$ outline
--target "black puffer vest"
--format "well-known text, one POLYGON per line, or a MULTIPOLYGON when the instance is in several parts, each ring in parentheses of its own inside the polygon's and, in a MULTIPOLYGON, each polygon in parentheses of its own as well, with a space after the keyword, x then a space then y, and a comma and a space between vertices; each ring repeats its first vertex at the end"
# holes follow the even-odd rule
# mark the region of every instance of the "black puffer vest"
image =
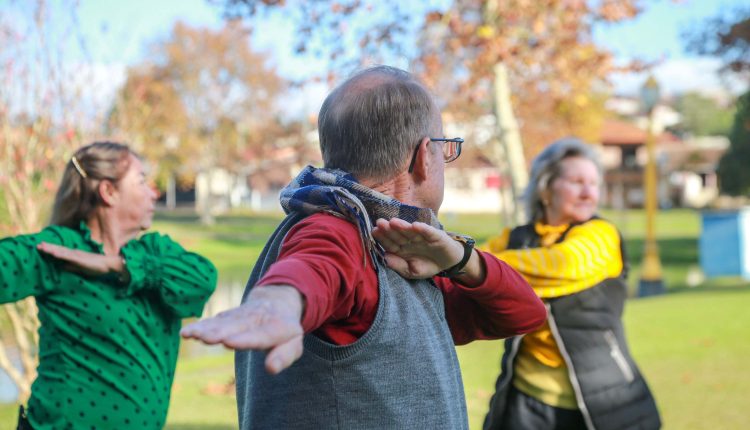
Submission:
MULTIPOLYGON (((631 429, 650 430, 660 428, 661 424, 656 404, 646 383, 629 352, 625 338, 621 317, 627 294, 626 281, 627 263, 621 239, 623 270, 619 277, 606 279, 595 286, 574 294, 545 300, 548 311, 549 325, 568 368, 578 405, 583 415, 588 430, 620 430, 631 429)), ((514 364, 521 341, 522 336, 506 339, 504 352, 501 362, 501 373, 496 383, 496 391, 490 402, 490 409, 484 423, 484 430, 501 429, 514 369, 514 364)), ((508 249, 517 249, 539 247, 541 241, 532 224, 516 227, 510 234, 508 249)), ((564 241, 566 231, 557 242, 564 241)))

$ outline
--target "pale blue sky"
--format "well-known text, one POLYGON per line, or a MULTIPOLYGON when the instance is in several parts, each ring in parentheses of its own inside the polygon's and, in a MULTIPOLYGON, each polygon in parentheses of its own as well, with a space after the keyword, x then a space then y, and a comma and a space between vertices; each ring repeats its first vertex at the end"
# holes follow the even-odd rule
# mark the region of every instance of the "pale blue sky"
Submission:
POLYGON ((644 3, 650 4, 643 13, 634 20, 610 25, 603 25, 596 28, 595 38, 609 48, 620 57, 630 57, 641 56, 651 60, 659 58, 663 56, 669 59, 677 59, 687 56, 681 35, 683 31, 702 24, 704 19, 748 3, 744 0, 685 0, 677 4, 671 0, 648 0, 644 3))
MULTIPOLYGON (((162 1, 140 0, 121 1, 117 0, 81 0, 79 12, 81 26, 92 41, 103 35, 98 44, 92 43, 91 49, 114 61, 130 63, 139 59, 148 43, 166 35, 176 20, 182 20, 190 24, 216 27, 221 25, 220 10, 217 6, 208 4, 205 0, 182 0, 162 1)), ((646 0, 647 10, 634 20, 621 23, 600 25, 595 30, 595 37, 597 41, 611 48, 619 57, 630 58, 637 56, 653 59, 664 57, 668 59, 678 59, 686 56, 681 37, 682 30, 701 23, 704 18, 713 16, 718 12, 730 10, 743 4, 745 0, 684 0, 680 3, 669 0, 646 0)), ((284 46, 292 41, 291 28, 275 20, 273 29, 266 26, 259 27, 257 43, 265 47, 273 46, 276 52, 288 53, 284 46)))
MULTIPOLYGON (((684 30, 701 23, 703 19, 742 5, 745 0, 685 0, 679 3, 668 0, 646 0, 647 8, 637 19, 623 23, 597 26, 594 39, 613 50, 619 60, 640 58, 651 61, 661 59, 665 64, 657 72, 666 82, 666 92, 679 92, 698 84, 715 87, 719 83, 712 73, 718 63, 709 59, 696 59, 686 52, 681 36, 684 30)), ((80 5, 80 23, 89 41, 89 48, 95 61, 106 63, 131 64, 142 58, 149 43, 167 35, 173 23, 179 19, 191 24, 217 27, 221 25, 220 9, 201 0, 161 1, 139 0, 120 1, 110 0, 81 0, 80 5)), ((276 56, 275 60, 281 72, 292 77, 302 76, 308 68, 322 68, 323 61, 294 58, 291 47, 293 36, 291 27, 277 20, 272 23, 266 22, 256 29, 255 47, 272 50, 276 56)), ((620 92, 631 92, 642 76, 615 77, 615 87, 620 92)))
MULTIPOLYGON (((210 5, 204 0, 155 1, 149 0, 132 0, 125 2, 117 0, 81 0, 79 9, 80 23, 88 35, 102 34, 103 29, 108 33, 105 39, 115 43, 118 48, 111 47, 112 51, 117 50, 127 62, 136 60, 148 42, 166 34, 177 19, 196 25, 221 26, 220 9, 216 6, 210 5)), ((680 38, 681 30, 700 23, 705 18, 744 4, 745 0, 685 0, 678 2, 667 0, 648 0, 646 11, 632 21, 596 27, 595 38, 622 56, 642 55, 653 58, 665 55, 672 58, 685 57, 684 46, 680 38)), ((281 41, 290 41, 283 28, 274 32, 273 37, 281 41)), ((268 37, 263 37, 264 44, 268 42, 268 37)), ((105 53, 107 48, 101 47, 105 53)))
MULTIPOLYGON (((78 11, 78 27, 86 44, 88 55, 80 59, 73 49, 67 59, 88 65, 97 77, 97 92, 104 101, 124 80, 126 67, 136 63, 147 56, 149 46, 158 40, 167 37, 177 19, 196 26, 220 27, 222 23, 219 7, 202 0, 80 0, 78 11)), ((697 89, 720 91, 720 83, 715 73, 719 64, 717 60, 708 58, 696 58, 686 53, 681 37, 682 32, 691 26, 700 25, 705 18, 741 6, 745 0, 687 0, 680 2, 669 0, 644 0, 649 5, 645 12, 632 21, 596 27, 594 34, 595 40, 613 51, 620 62, 636 58, 650 61, 661 60, 662 64, 655 69, 656 78, 661 82, 666 95, 697 89)), ((290 24, 280 19, 262 21, 255 29, 253 42, 256 48, 270 51, 280 72, 287 77, 296 78, 304 77, 310 70, 320 72, 325 66, 325 59, 298 58, 293 52, 294 33, 290 24)), ((323 85, 306 89, 297 97, 291 110, 315 111, 326 91, 323 85)), ((629 74, 612 78, 616 94, 634 94, 646 76, 629 74)), ((62 0, 48 2, 59 8, 68 3, 62 0)), ((4 13, 8 4, 0 0, 0 13, 4 13)), ((449 0, 429 0, 433 3, 445 3, 449 0)), ((394 64, 403 67, 407 65, 405 60, 400 63, 394 64)), ((15 7, 24 2, 15 2, 15 7)))

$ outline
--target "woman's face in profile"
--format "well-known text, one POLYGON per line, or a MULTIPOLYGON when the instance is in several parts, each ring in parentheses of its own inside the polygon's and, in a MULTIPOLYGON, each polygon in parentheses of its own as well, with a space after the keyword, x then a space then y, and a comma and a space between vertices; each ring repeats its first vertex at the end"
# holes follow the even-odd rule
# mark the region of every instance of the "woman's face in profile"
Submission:
POLYGON ((600 175, 597 166, 589 159, 582 157, 569 157, 561 161, 561 173, 550 185, 548 200, 549 204, 546 211, 547 222, 554 225, 567 224, 587 221, 596 213, 600 195, 600 175))
POLYGON ((117 182, 117 189, 120 195, 118 202, 117 216, 120 220, 120 225, 127 230, 144 230, 150 228, 154 211, 155 203, 157 197, 156 193, 147 182, 142 162, 135 155, 129 154, 129 167, 125 175, 117 182))

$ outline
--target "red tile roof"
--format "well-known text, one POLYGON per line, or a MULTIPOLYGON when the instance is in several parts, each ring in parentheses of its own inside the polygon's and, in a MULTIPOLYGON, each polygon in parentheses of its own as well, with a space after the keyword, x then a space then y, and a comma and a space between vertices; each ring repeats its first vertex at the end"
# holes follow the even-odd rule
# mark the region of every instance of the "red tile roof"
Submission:
POLYGON ((603 145, 641 145, 645 143, 646 137, 646 132, 634 125, 621 120, 607 119, 603 121, 600 140, 603 145))
MULTIPOLYGON (((639 145, 645 144, 647 135, 646 131, 632 124, 625 121, 614 119, 605 119, 602 125, 600 137, 600 143, 603 145, 616 145, 620 146, 639 145)), ((657 143, 676 142, 681 142, 680 138, 669 132, 664 132, 655 138, 657 143)))

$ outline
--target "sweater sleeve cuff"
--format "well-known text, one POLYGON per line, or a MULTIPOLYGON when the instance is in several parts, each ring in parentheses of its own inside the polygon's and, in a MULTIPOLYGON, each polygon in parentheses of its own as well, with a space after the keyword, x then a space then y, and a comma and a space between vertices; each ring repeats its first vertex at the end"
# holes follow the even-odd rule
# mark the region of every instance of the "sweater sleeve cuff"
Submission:
POLYGON ((477 250, 478 255, 482 258, 486 269, 486 275, 484 281, 480 284, 476 286, 468 286, 455 282, 455 286, 459 289, 466 295, 478 301, 482 301, 482 299, 494 297, 498 296, 498 288, 502 289, 505 284, 505 270, 514 270, 505 263, 494 257, 491 253, 477 250))

